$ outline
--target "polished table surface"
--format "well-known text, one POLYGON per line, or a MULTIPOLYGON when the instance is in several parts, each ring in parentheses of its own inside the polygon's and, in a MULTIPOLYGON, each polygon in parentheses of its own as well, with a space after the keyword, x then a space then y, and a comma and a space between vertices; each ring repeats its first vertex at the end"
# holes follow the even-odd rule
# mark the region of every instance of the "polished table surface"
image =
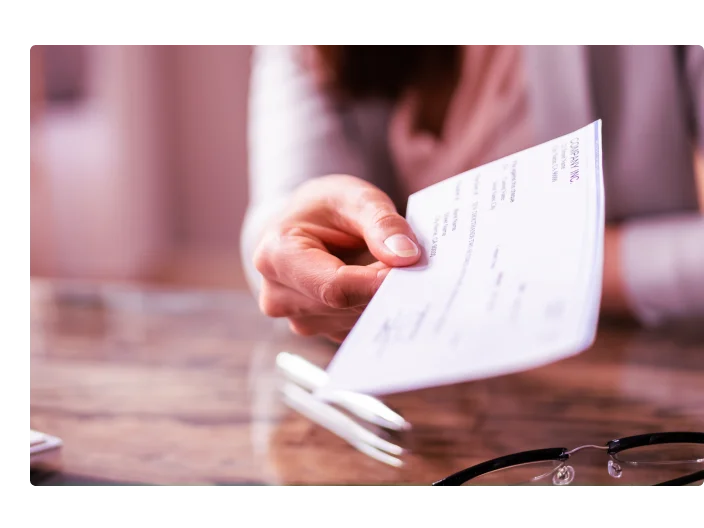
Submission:
MULTIPOLYGON (((33 281, 31 290, 31 427, 63 439, 62 472, 79 482, 173 484, 428 484, 457 470, 491 458, 523 450, 605 443, 610 439, 635 434, 664 431, 704 431, 704 338, 697 326, 657 333, 647 332, 630 325, 601 324, 595 345, 580 355, 540 368, 496 378, 387 396, 384 400, 414 425, 402 442, 409 450, 402 468, 389 467, 360 453, 338 437, 284 406, 279 395, 279 378, 274 367, 275 354, 286 349, 325 367, 336 349, 323 341, 291 335, 284 321, 264 318, 247 292, 178 291, 117 284, 87 284, 33 281)), ((574 464, 578 474, 574 484, 621 484, 607 475, 605 454, 585 452, 574 464)))

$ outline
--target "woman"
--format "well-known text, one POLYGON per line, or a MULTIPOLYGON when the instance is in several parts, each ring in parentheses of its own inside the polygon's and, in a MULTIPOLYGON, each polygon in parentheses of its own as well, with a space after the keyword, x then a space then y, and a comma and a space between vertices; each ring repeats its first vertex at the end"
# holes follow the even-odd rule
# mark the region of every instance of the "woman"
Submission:
POLYGON ((606 47, 414 46, 392 47, 358 46, 320 46, 311 48, 273 47, 255 49, 250 95, 250 203, 242 236, 242 253, 249 279, 265 315, 288 318, 292 331, 304 335, 323 335, 339 343, 347 334, 391 267, 412 265, 420 257, 416 239, 402 215, 409 194, 448 177, 575 130, 596 119, 602 118, 607 227, 601 312, 634 316, 646 325, 656 325, 675 318, 704 316, 704 218, 698 210, 693 152, 704 148, 704 50, 700 47, 606 47))

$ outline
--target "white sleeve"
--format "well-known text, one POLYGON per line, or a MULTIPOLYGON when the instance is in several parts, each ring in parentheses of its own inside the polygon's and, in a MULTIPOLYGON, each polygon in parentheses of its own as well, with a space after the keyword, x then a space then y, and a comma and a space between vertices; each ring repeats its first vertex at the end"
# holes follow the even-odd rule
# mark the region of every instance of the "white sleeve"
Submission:
POLYGON ((363 156, 359 153, 346 126, 342 110, 318 87, 312 72, 303 66, 302 48, 290 46, 256 47, 253 52, 249 94, 248 139, 249 173, 249 203, 244 222, 241 239, 241 252, 245 273, 251 288, 256 291, 260 279, 252 263, 252 257, 264 225, 282 206, 289 194, 305 180, 328 174, 343 173, 364 177, 363 156))
POLYGON ((696 213, 683 214, 660 218, 632 220, 623 225, 622 252, 622 274, 625 282, 627 296, 632 309, 642 323, 648 326, 655 326, 674 320, 704 318, 704 216, 696 213))

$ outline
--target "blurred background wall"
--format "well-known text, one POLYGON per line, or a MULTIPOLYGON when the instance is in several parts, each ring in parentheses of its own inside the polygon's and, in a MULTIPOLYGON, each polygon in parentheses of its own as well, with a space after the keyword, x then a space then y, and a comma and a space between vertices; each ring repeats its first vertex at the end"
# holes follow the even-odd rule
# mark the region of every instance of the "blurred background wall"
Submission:
POLYGON ((238 254, 239 232, 247 199, 246 126, 250 47, 224 46, 36 46, 31 49, 31 275, 36 276, 177 283, 195 286, 243 287, 238 254))
MULTIPOLYGON (((36 46, 31 49, 31 268, 32 276, 157 282, 199 287, 239 288, 245 285, 238 256, 239 232, 247 200, 246 120, 250 48, 233 46, 36 46)), ((700 187, 704 204, 704 183, 700 187)))

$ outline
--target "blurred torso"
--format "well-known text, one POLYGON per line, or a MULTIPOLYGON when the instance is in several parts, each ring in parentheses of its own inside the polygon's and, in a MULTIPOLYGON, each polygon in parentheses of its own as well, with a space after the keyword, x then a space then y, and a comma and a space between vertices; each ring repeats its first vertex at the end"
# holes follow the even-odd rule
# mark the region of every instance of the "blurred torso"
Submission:
POLYGON ((693 160, 695 132, 690 125, 697 120, 690 102, 697 97, 674 48, 666 46, 618 46, 490 47, 466 46, 460 78, 454 91, 439 135, 416 129, 412 124, 418 101, 411 90, 393 105, 369 102, 360 103, 346 116, 354 118, 359 137, 353 140, 370 154, 364 156, 369 174, 365 176, 391 194, 402 211, 409 194, 453 175, 573 131, 597 119, 603 122, 603 148, 607 220, 616 221, 656 214, 698 210, 693 160), (379 140, 387 146, 383 152, 379 149, 379 140))

